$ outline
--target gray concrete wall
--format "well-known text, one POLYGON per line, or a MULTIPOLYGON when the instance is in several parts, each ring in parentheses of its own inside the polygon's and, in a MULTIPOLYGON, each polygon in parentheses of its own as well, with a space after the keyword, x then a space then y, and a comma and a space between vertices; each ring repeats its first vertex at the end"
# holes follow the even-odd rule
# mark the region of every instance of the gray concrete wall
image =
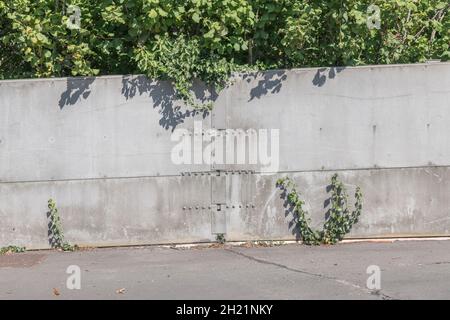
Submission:
POLYGON ((275 183, 278 178, 287 175, 293 177, 303 192, 315 226, 321 227, 325 213, 324 202, 328 196, 326 188, 333 173, 338 172, 351 191, 359 184, 364 191, 364 209, 360 221, 348 237, 417 236, 450 235, 450 63, 277 71, 234 76, 234 84, 216 96, 210 96, 200 84, 195 84, 198 99, 212 98, 216 108, 210 113, 191 113, 176 99, 171 85, 164 82, 151 82, 140 76, 0 81, 0 246, 13 244, 36 248, 48 247, 46 204, 50 197, 57 201, 67 239, 74 243, 94 245, 142 244, 207 241, 214 239, 217 232, 226 232, 227 240, 270 239, 294 239, 296 235, 275 183), (262 173, 260 165, 177 165, 171 161, 171 151, 175 144, 171 139, 172 130, 184 128, 193 134, 194 121, 200 121, 204 129, 279 129, 279 170, 262 173), (230 171, 218 178, 213 171, 218 169, 230 171), (221 203, 221 210, 217 212, 217 203, 221 203), (245 173, 234 170, 254 170, 245 173))

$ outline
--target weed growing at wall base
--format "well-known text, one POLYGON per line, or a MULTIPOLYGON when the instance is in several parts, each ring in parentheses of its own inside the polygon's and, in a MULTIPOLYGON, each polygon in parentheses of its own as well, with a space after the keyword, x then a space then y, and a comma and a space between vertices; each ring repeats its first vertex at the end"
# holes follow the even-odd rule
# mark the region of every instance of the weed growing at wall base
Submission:
POLYGON ((21 253, 26 251, 26 248, 24 247, 15 246, 9 245, 11 246, 8 246, 0 248, 0 255, 6 254, 17 253, 21 253))
POLYGON ((48 230, 49 241, 52 248, 59 249, 65 251, 73 251, 79 248, 77 245, 72 245, 65 241, 64 236, 63 230, 60 218, 56 204, 53 199, 48 199, 48 208, 49 210, 47 214, 49 221, 49 232, 48 230))
POLYGON ((226 240, 225 235, 222 233, 218 234, 216 236, 216 241, 220 244, 225 244, 226 240))
POLYGON ((300 198, 300 194, 297 190, 297 185, 288 177, 282 178, 277 181, 277 186, 282 190, 286 200, 291 207, 295 222, 301 237, 302 242, 309 245, 330 244, 334 244, 342 240, 347 233, 351 231, 352 226, 357 223, 362 210, 362 194, 361 189, 357 187, 355 193, 355 202, 354 209, 351 213, 348 207, 348 198, 344 184, 339 179, 336 173, 332 178, 330 187, 331 191, 330 203, 331 207, 328 211, 323 230, 319 231, 310 227, 311 220, 308 215, 308 213, 302 206, 306 203, 300 198))

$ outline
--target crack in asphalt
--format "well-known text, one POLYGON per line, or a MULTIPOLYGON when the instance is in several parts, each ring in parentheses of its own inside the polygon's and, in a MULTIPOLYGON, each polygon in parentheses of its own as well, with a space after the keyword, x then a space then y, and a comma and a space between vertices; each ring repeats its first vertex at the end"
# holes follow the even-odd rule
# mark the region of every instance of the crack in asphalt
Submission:
POLYGON ((359 290, 365 293, 378 296, 383 300, 397 300, 392 297, 381 292, 381 290, 371 291, 349 281, 329 276, 319 273, 315 273, 299 269, 289 267, 285 265, 278 263, 269 261, 251 256, 235 250, 229 248, 225 248, 225 252, 226 251, 245 258, 258 263, 275 266, 289 271, 319 278, 333 281, 359 290))

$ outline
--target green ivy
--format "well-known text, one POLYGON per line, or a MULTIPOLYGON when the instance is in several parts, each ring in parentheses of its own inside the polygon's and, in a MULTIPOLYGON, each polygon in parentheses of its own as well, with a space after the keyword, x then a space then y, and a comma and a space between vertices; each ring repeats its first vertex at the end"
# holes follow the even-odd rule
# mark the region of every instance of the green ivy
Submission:
POLYGON ((363 196, 360 188, 356 187, 354 209, 351 213, 348 207, 348 198, 344 184, 339 179, 336 173, 332 178, 330 188, 331 195, 330 202, 331 207, 324 224, 323 230, 319 231, 314 229, 310 226, 311 220, 307 212, 303 207, 305 203, 300 197, 300 193, 297 191, 297 187, 293 181, 287 177, 282 178, 277 181, 277 186, 285 192, 286 198, 292 209, 297 229, 300 233, 302 242, 308 245, 330 244, 334 244, 342 240, 346 234, 350 232, 353 225, 357 222, 362 210, 362 202, 363 196))
POLYGON ((13 246, 9 245, 11 246, 8 246, 0 248, 0 255, 14 253, 21 253, 26 251, 26 249, 25 247, 13 246))
POLYGON ((76 245, 72 245, 65 240, 62 226, 61 221, 55 201, 52 199, 48 199, 48 217, 50 222, 49 227, 49 234, 52 248, 59 249, 65 251, 75 251, 79 247, 76 245))
POLYGON ((216 242, 220 244, 225 244, 226 240, 225 235, 222 233, 218 234, 216 236, 216 242))

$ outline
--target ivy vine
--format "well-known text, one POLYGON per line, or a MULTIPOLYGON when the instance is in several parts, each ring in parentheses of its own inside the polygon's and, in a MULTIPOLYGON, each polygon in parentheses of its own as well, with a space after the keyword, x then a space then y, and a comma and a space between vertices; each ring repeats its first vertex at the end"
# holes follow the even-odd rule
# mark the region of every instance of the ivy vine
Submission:
POLYGON ((24 247, 9 245, 11 246, 1 247, 0 250, 0 255, 6 254, 17 253, 21 253, 26 251, 26 248, 24 247))
POLYGON ((58 211, 55 201, 52 199, 48 199, 48 217, 50 222, 49 225, 49 237, 52 248, 59 249, 65 251, 74 251, 78 248, 76 245, 72 245, 64 239, 64 235, 60 217, 58 211))
POLYGON ((114 74, 144 73, 153 79, 167 79, 174 84, 178 97, 197 108, 211 108, 212 102, 198 102, 191 90, 193 80, 200 79, 218 91, 226 84, 232 72, 307 67, 343 66, 423 62, 430 59, 449 60, 450 20, 450 4, 444 0, 359 0, 347 1, 335 0, 313 1, 281 0, 114 0, 0 0, 0 79, 41 77, 90 76, 114 74), (378 6, 381 18, 379 28, 369 28, 367 24, 374 18, 368 10, 373 5, 378 6), (69 5, 77 8, 78 29, 69 28, 68 23, 75 13, 67 9, 69 5))
POLYGON ((330 203, 331 206, 329 210, 322 230, 315 230, 310 226, 311 220, 308 213, 304 208, 305 202, 301 198, 296 185, 288 176, 277 180, 277 185, 285 194, 287 202, 290 204, 298 230, 299 230, 302 242, 308 245, 330 244, 334 244, 342 240, 346 234, 350 232, 353 225, 357 223, 362 211, 362 206, 363 196, 360 187, 356 187, 354 208, 351 212, 348 206, 348 197, 345 186, 339 179, 338 174, 333 174, 331 181, 330 189, 331 194, 330 203))

